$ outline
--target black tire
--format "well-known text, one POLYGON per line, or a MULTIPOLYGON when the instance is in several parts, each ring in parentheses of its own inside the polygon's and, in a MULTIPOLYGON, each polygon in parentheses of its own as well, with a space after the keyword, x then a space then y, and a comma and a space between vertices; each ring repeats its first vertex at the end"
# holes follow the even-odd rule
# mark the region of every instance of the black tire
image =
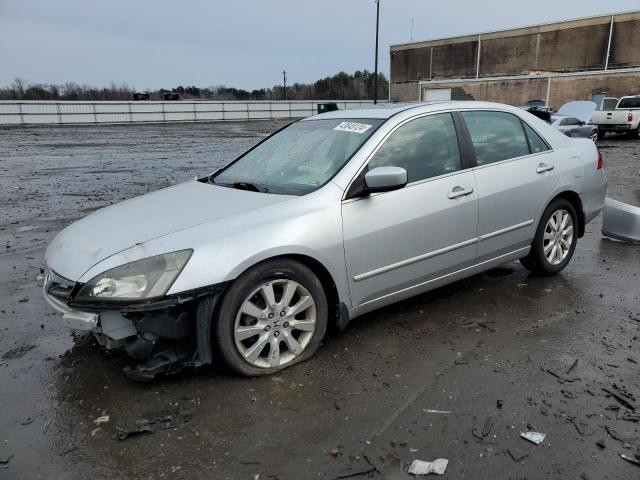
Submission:
POLYGON ((545 276, 555 275, 565 268, 571 259, 575 250, 578 236, 578 219, 576 211, 571 202, 564 198, 555 198, 545 210, 538 225, 529 255, 519 260, 524 267, 534 273, 545 276), (562 210, 566 211, 571 218, 573 229, 570 247, 563 260, 557 264, 551 263, 545 255, 544 250, 545 246, 544 234, 549 220, 553 215, 562 210))
MULTIPOLYGON (((308 267, 298 262, 287 259, 264 261, 243 274, 234 281, 226 292, 217 313, 214 317, 214 340, 225 364, 239 375, 252 377, 272 374, 308 359, 317 351, 326 332, 328 316, 328 306, 325 292, 319 279, 308 267), (302 353, 285 364, 278 367, 256 366, 243 357, 236 344, 235 335, 236 319, 243 304, 250 294, 265 283, 280 280, 292 280, 302 286, 309 294, 315 303, 315 328, 302 353)), ((273 325, 272 333, 280 332, 282 325, 273 325)), ((282 343, 286 335, 282 332, 282 343)), ((266 344, 264 348, 269 347, 267 352, 272 348, 266 344)), ((251 337, 247 341, 251 341, 257 337, 251 337)), ((283 290, 279 299, 285 294, 283 290)))
POLYGON ((605 138, 606 134, 606 132, 604 131, 598 130, 597 135, 597 139, 599 140, 603 140, 605 138))

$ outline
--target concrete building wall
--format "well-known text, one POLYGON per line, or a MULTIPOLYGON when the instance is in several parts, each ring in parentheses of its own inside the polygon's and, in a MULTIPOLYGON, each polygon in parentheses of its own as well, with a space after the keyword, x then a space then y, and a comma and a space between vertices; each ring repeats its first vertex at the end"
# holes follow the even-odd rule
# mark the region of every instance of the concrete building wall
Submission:
MULTIPOLYGON (((462 98, 496 102, 519 106, 524 106, 530 100, 546 100, 548 89, 549 97, 549 106, 557 110, 564 103, 574 100, 591 100, 593 94, 604 93, 608 96, 619 97, 631 94, 640 94, 640 72, 617 73, 613 72, 608 73, 550 77, 526 78, 485 79, 462 81, 441 80, 419 85, 423 89, 438 89, 443 88, 452 89, 452 96, 453 100, 462 98)), ((394 86, 392 97, 401 96, 405 99, 417 100, 414 82, 406 82, 394 86)))
POLYGON ((638 58, 640 55, 640 19, 631 19, 633 20, 615 22, 612 40, 611 55, 609 65, 614 68, 637 66, 639 63, 638 58))
MULTIPOLYGON (((445 81, 449 79, 468 79, 528 75, 532 73, 541 73, 546 76, 558 73, 595 71, 619 68, 640 67, 640 11, 516 29, 468 36, 391 46, 391 100, 418 100, 416 93, 421 90, 409 86, 422 81, 445 81), (611 33, 611 43, 609 49, 609 37, 611 33)), ((512 80, 463 87, 480 100, 498 100, 506 103, 523 104, 534 98, 546 99, 546 94, 541 96, 539 89, 540 79, 534 79, 530 81, 512 80)), ((619 77, 601 76, 597 82, 594 78, 585 79, 580 85, 580 95, 586 96, 587 90, 618 91, 629 88, 620 94, 640 93, 640 86, 619 77)), ((578 77, 566 77, 559 84, 572 84, 578 77)))

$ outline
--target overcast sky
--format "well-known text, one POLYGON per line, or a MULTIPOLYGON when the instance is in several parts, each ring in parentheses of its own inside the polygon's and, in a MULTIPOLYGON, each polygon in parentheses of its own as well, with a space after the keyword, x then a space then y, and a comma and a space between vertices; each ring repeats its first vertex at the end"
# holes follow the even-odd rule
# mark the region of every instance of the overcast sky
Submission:
MULTIPOLYGON (((221 84, 247 89, 269 87, 282 82, 282 69, 287 69, 289 82, 309 82, 342 71, 373 70, 375 27, 375 0, 192 0, 183 2, 158 0, 0 0, 0 85, 9 85, 16 76, 33 83, 63 83, 67 81, 98 86, 124 82, 139 89, 194 85, 202 87, 221 84)), ((640 9, 640 0, 381 0, 380 70, 389 74, 389 45, 410 41, 411 18, 415 18, 413 38, 419 40, 474 33, 601 14, 640 9)))

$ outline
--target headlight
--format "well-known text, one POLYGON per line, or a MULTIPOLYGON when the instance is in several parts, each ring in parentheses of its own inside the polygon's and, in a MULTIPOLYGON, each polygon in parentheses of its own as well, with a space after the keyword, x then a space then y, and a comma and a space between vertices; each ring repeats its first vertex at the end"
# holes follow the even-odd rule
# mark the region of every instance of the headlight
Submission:
POLYGON ((111 300, 115 301, 148 299, 165 295, 188 261, 194 250, 188 249, 147 258, 116 267, 96 276, 84 285, 79 292, 76 299, 80 301, 95 300, 111 300))

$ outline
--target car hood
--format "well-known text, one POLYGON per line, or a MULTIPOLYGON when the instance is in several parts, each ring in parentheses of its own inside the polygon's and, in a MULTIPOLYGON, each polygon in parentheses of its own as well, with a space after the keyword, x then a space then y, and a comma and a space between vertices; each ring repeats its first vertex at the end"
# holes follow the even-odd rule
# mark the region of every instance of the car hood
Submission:
POLYGON ((138 244, 201 224, 211 222, 243 212, 286 201, 295 197, 246 191, 217 186, 197 181, 190 181, 141 196, 98 210, 62 230, 49 245, 45 254, 45 261, 48 267, 69 280, 76 281, 94 265, 115 254, 138 244))
POLYGON ((572 117, 576 118, 586 123, 590 121, 593 114, 597 107, 597 103, 590 101, 571 101, 561 106, 557 113, 559 116, 572 117))

